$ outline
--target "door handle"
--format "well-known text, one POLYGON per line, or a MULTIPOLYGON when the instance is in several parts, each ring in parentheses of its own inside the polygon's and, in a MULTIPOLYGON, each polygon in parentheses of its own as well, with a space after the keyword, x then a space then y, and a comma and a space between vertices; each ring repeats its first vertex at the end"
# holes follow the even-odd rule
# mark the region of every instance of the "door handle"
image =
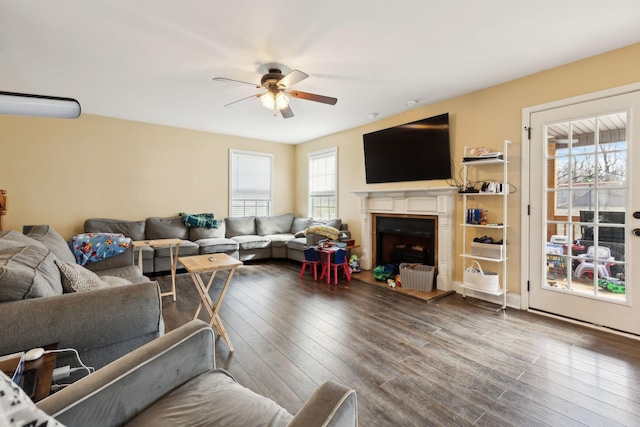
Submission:
POLYGON ((633 217, 636 219, 640 219, 640 211, 636 211, 633 213, 633 217))
POLYGON ((632 232, 633 235, 639 237, 640 235, 640 228, 635 228, 632 232))

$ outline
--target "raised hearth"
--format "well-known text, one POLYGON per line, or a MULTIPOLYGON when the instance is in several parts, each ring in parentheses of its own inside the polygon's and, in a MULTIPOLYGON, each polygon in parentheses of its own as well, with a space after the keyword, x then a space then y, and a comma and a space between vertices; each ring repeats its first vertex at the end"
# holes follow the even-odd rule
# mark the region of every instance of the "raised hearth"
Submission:
POLYGON ((414 236, 426 239, 416 243, 405 240, 403 249, 402 242, 394 245, 401 249, 407 250, 407 243, 411 243, 410 249, 419 249, 428 246, 425 242, 431 241, 430 245, 433 249, 433 263, 437 268, 437 289, 445 291, 453 290, 452 277, 454 265, 453 249, 455 240, 454 211, 454 198, 458 191, 458 187, 437 187, 435 188, 408 190, 378 190, 354 192, 361 200, 362 230, 362 254, 360 262, 363 269, 369 270, 373 268, 378 261, 377 256, 378 250, 376 224, 379 218, 389 218, 391 224, 395 218, 401 222, 406 220, 415 221, 430 220, 434 222, 432 231, 430 236, 428 228, 421 227, 424 232, 422 236, 414 236))

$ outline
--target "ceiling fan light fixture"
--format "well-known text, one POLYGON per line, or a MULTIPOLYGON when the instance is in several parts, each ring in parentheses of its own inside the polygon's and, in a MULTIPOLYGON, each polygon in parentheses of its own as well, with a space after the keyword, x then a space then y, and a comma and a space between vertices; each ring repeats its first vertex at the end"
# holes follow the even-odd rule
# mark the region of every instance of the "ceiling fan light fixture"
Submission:
POLYGON ((289 98, 282 92, 278 92, 276 96, 275 95, 275 100, 276 106, 278 110, 281 110, 289 105, 289 98))
POLYGON ((280 110, 287 107, 289 104, 289 98, 285 94, 280 91, 271 91, 271 90, 260 97, 260 101, 264 107, 270 110, 280 110))

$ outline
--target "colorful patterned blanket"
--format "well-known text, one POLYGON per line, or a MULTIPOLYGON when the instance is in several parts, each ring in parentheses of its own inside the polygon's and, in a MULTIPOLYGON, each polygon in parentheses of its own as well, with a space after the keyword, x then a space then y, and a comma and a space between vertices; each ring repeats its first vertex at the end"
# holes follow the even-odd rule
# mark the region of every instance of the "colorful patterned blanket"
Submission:
POLYGON ((122 234, 114 233, 87 233, 83 234, 74 235, 68 243, 73 252, 76 259, 77 264, 84 266, 92 262, 96 262, 124 252, 131 246, 131 239, 126 237, 122 234))

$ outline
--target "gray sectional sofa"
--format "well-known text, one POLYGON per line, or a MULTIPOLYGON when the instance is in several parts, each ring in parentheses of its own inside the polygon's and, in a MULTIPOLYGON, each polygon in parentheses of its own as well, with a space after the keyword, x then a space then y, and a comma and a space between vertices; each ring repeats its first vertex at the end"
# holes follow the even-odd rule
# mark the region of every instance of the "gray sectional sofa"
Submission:
MULTIPOLYGON (((351 238, 347 226, 339 219, 328 221, 317 221, 307 217, 295 217, 293 213, 267 217, 248 216, 244 217, 230 217, 217 221, 218 228, 188 227, 181 216, 165 217, 150 217, 144 220, 135 221, 98 218, 87 219, 84 224, 85 232, 120 233, 135 240, 150 240, 168 238, 178 238, 185 241, 179 248, 179 256, 205 254, 226 253, 243 261, 248 261, 269 258, 289 259, 301 262, 305 259, 303 251, 307 244, 312 244, 319 240, 317 236, 305 234, 307 228, 318 225, 325 225, 339 230, 341 235, 351 238)), ((145 273, 170 271, 169 247, 142 247, 143 269, 145 273)), ((137 260, 138 250, 134 254, 137 260)))
MULTIPOLYGON (((13 230, 0 232, 0 317, 3 321, 0 331, 0 354, 9 354, 57 343, 58 348, 75 348, 84 363, 97 369, 162 335, 164 331, 159 283, 146 278, 134 264, 132 250, 90 265, 94 273, 78 266, 74 268, 76 260, 66 241, 49 225, 37 225, 26 235, 13 230), (69 286, 84 287, 96 279, 93 290, 70 292, 69 286)), ((60 353, 57 358, 58 365, 78 366, 72 353, 60 353)))

